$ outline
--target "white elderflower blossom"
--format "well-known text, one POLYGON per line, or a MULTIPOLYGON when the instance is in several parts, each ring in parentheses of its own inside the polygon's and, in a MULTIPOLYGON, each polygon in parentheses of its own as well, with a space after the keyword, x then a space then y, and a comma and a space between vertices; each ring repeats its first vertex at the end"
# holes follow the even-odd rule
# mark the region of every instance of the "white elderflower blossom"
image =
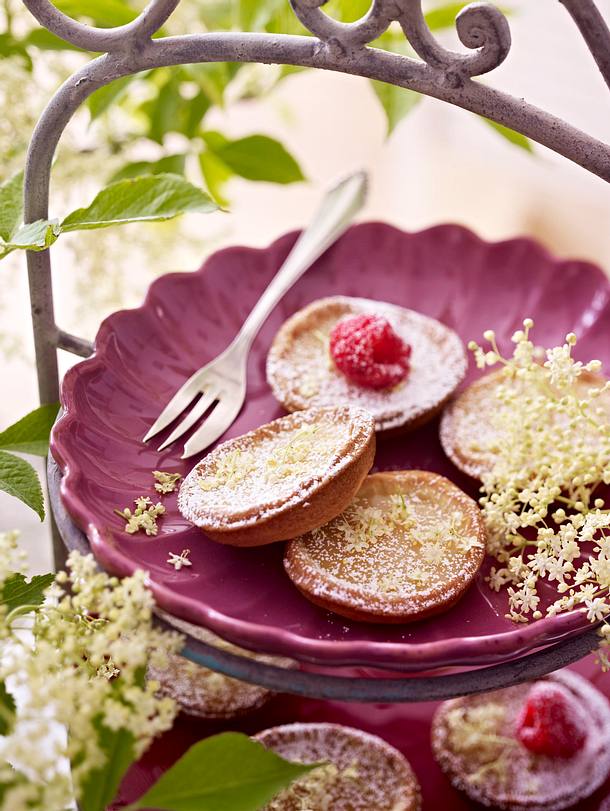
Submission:
MULTIPOLYGON (((491 569, 487 582, 493 590, 508 589, 509 617, 518 623, 580 607, 592 623, 602 622, 610 612, 610 513, 596 489, 600 483, 610 483, 610 385, 597 376, 602 365, 596 359, 584 364, 571 356, 578 339, 570 332, 562 345, 539 353, 530 338, 532 319, 525 319, 524 326, 513 335, 514 350, 512 359, 501 356, 493 332, 487 331, 484 336, 491 346, 490 352, 471 342, 478 366, 501 364, 503 373, 498 389, 498 406, 492 418, 494 432, 497 437, 496 459, 493 469, 483 477, 481 504, 489 536, 489 550, 500 565, 491 569), (539 591, 542 582, 553 584, 559 596, 548 608, 541 603, 539 591)), ((610 644, 610 632, 606 632, 602 644, 610 644)))
MULTIPOLYGON (((88 776, 104 764, 108 756, 100 730, 119 731, 129 736, 135 757, 141 755, 155 736, 170 727, 177 711, 173 700, 157 696, 158 683, 145 681, 146 666, 165 667, 168 653, 175 653, 182 644, 181 636, 161 631, 152 624, 153 597, 146 586, 146 574, 140 571, 121 581, 97 570, 93 557, 71 553, 67 572, 58 574, 43 606, 22 606, 0 616, 3 655, 0 659, 0 679, 18 698, 16 715, 6 735, 0 737, 0 763, 8 759, 14 768, 0 765, 0 784, 3 790, 2 807, 17 811, 35 808, 54 810, 70 807, 74 795, 78 801, 88 776), (16 619, 27 612, 33 616, 28 635, 15 631, 16 619)), ((16 550, 14 535, 0 534, 0 589, 12 573, 16 550)))

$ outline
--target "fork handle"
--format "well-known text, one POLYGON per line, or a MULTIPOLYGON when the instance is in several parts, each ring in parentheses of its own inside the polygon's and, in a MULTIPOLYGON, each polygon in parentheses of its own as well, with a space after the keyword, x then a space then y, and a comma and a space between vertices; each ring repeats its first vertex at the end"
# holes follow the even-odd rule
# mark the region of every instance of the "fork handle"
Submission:
POLYGON ((337 239, 346 229, 356 214, 361 208, 366 198, 367 176, 362 170, 348 177, 328 192, 309 226, 303 231, 286 259, 250 313, 233 343, 249 347, 272 310, 290 288, 337 239))

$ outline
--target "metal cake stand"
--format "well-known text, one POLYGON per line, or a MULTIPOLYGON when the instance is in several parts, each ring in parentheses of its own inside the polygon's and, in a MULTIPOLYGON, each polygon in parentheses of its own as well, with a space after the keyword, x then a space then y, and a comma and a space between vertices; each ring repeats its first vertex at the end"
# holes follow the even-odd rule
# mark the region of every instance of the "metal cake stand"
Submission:
MULTIPOLYGON (((33 133, 28 152, 25 175, 24 218, 26 223, 47 218, 51 167, 58 141, 75 112, 93 91, 119 78, 157 67, 206 62, 261 62, 320 68, 375 79, 422 93, 475 112, 517 131, 610 182, 610 147, 545 111, 475 80, 501 64, 510 52, 511 36, 507 19, 499 9, 486 3, 474 2, 461 11, 455 20, 460 40, 470 53, 457 53, 441 47, 427 27, 420 0, 373 0, 369 13, 357 22, 342 25, 323 12, 324 0, 290 0, 293 11, 313 37, 254 33, 208 33, 151 39, 175 10, 180 0, 153 0, 132 23, 112 29, 92 28, 70 19, 47 0, 22 0, 43 27, 76 47, 101 54, 68 78, 48 103, 33 133), (393 23, 399 23, 417 58, 382 51, 370 46, 393 23)), ((319 698, 357 701, 394 702, 435 700, 508 686, 549 673, 581 658, 597 646, 597 634, 595 629, 504 664, 469 671, 413 678, 359 678, 278 667, 218 649, 189 632, 184 655, 214 670, 277 690, 319 698)), ((86 358, 94 352, 94 345, 57 327, 54 315, 50 250, 28 253, 27 259, 40 400, 44 404, 59 400, 58 348, 86 358)), ((602 74, 610 87, 610 30, 593 0, 559 0, 574 20, 602 74)), ((88 540, 69 518, 60 498, 61 474, 53 459, 49 457, 48 480, 53 517, 53 547, 56 568, 64 565, 67 548, 89 552, 88 540)), ((183 623, 160 611, 158 621, 184 630, 183 623)))

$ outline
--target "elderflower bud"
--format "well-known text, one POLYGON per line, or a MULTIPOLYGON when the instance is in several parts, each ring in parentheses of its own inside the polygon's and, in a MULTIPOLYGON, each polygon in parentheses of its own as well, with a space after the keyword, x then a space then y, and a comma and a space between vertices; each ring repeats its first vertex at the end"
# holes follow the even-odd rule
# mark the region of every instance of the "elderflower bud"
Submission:
POLYGON ((567 334, 565 340, 569 347, 570 346, 574 346, 577 342, 577 336, 572 332, 567 334))
POLYGON ((530 318, 526 318, 525 320, 524 318, 523 324, 524 328, 529 329, 527 330, 532 329, 534 325, 534 321, 530 318))
POLYGON ((604 506, 604 500, 601 498, 596 498, 594 502, 594 506, 598 509, 602 509, 604 506))
POLYGON ((493 341, 495 338, 495 333, 492 329, 487 329, 483 334, 484 339, 489 342, 493 341))

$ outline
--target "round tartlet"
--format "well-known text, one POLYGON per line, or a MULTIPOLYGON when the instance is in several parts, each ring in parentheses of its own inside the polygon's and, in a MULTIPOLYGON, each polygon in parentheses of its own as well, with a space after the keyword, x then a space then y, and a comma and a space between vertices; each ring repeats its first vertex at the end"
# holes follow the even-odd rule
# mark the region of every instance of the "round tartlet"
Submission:
POLYGON ((610 707, 605 697, 585 679, 569 671, 561 671, 543 680, 560 686, 571 700, 576 701, 580 712, 585 714, 588 734, 583 748, 570 758, 551 757, 530 752, 516 739, 515 722, 527 698, 530 685, 519 685, 488 693, 451 700, 441 705, 433 721, 431 739, 434 756, 454 786, 465 793, 472 800, 484 805, 509 811, 559 811, 573 806, 592 794, 606 779, 610 771, 610 707), (503 743, 502 738, 510 740, 510 744, 503 743))
POLYGON ((343 406, 310 409, 283 417, 220 445, 199 462, 182 483, 178 498, 178 507, 182 515, 216 542, 237 546, 257 546, 288 539, 320 526, 339 513, 350 503, 372 465, 375 452, 374 419, 362 408, 343 406))
POLYGON ((327 764, 296 781, 265 807, 265 811, 298 811, 305 808, 310 811, 415 811, 421 809, 421 794, 417 778, 405 757, 397 750, 378 737, 349 727, 327 723, 298 723, 268 729, 258 734, 255 739, 288 761, 310 764, 321 762, 327 764))
POLYGON ((398 432, 415 429, 438 413, 463 379, 467 365, 464 346, 456 333, 436 320, 405 308, 373 300, 337 296, 316 301, 296 313, 284 323, 275 337, 267 358, 267 378, 275 397, 289 411, 296 411, 313 406, 352 404, 365 407, 375 418, 377 432, 398 432), (362 313, 369 313, 385 317, 399 337, 411 347, 410 369, 405 379, 394 388, 378 390, 366 388, 349 381, 336 367, 329 351, 329 334, 341 319, 362 313))
POLYGON ((168 666, 162 669, 148 666, 148 678, 159 682, 159 694, 172 698, 185 714, 195 717, 210 719, 228 719, 235 718, 262 707, 273 694, 269 689, 255 685, 246 683, 205 668, 177 654, 168 656, 168 666))
MULTIPOLYGON (((221 674, 193 662, 178 654, 168 656, 167 666, 163 669, 149 665, 148 678, 159 682, 159 694, 173 698, 186 715, 207 719, 231 719, 254 711, 265 705, 276 693, 264 687, 244 682, 221 674)), ((254 653, 227 642, 206 629, 169 615, 157 609, 161 618, 170 622, 174 628, 214 648, 265 663, 288 669, 296 669, 297 663, 289 658, 254 653)))
MULTIPOLYGON (((491 472, 498 457, 501 437, 494 423, 494 416, 502 406, 497 394, 497 388, 505 379, 501 369, 486 374, 469 386, 447 406, 442 415, 439 432, 442 446, 449 459, 461 470, 473 478, 480 479, 486 474, 491 472)), ((583 370, 574 385, 577 392, 580 388, 584 396, 590 388, 604 385, 606 381, 602 376, 583 370)), ((603 393, 600 397, 600 404, 607 412, 610 423, 610 393, 603 393)))
POLYGON ((284 566, 294 585, 313 603, 350 619, 380 623, 402 623, 414 621, 446 610, 460 598, 477 574, 485 554, 486 535, 480 510, 474 501, 443 476, 424 471, 396 471, 369 475, 364 481, 354 502, 341 514, 324 526, 290 541, 285 550, 284 566))

